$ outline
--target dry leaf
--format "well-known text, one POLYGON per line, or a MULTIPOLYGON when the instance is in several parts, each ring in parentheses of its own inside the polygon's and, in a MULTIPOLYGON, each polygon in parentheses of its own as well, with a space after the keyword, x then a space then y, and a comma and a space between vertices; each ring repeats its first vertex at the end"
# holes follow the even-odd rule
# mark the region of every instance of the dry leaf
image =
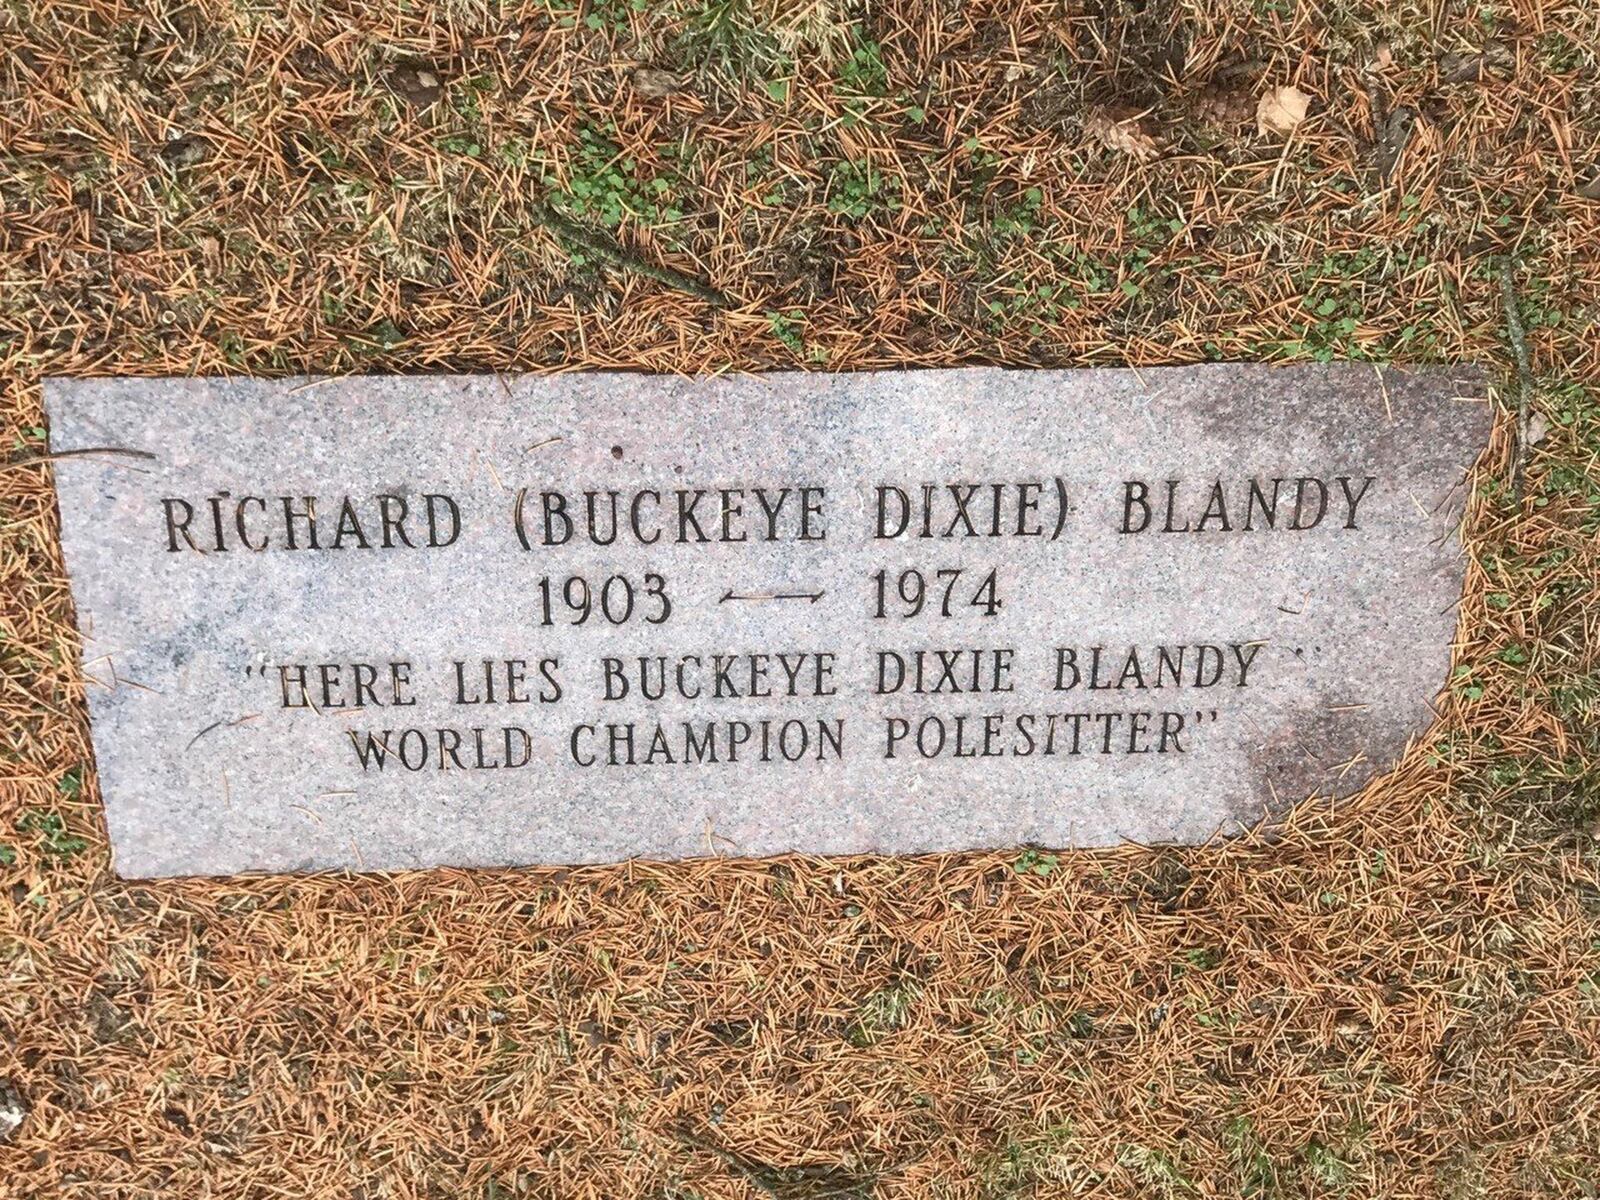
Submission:
POLYGON ((204 161, 212 156, 213 146, 209 140, 201 136, 193 134, 186 134, 168 141, 159 151, 161 157, 174 166, 190 166, 204 161))
POLYGON ((1129 154, 1142 163, 1159 156, 1162 146, 1147 126, 1146 113, 1123 105, 1094 106, 1085 116, 1083 126, 1085 134, 1092 140, 1111 150, 1129 154))
POLYGON ((642 97, 649 99, 658 99, 674 94, 681 90, 682 85, 678 77, 667 71, 649 67, 640 67, 631 74, 632 89, 642 97))
POLYGON ((8 1079, 0 1079, 0 1144, 6 1143, 26 1119, 29 1113, 29 1108, 21 1095, 8 1079))
POLYGON ((1491 38, 1479 53, 1447 53, 1439 60, 1440 81, 1448 83, 1485 82, 1495 73, 1508 75, 1513 71, 1515 63, 1515 53, 1504 43, 1491 38))
POLYGON ((443 83, 440 77, 428 64, 416 61, 407 61, 396 64, 388 75, 389 86, 415 108, 424 109, 438 102, 443 95, 443 83))
POLYGON ((1262 96, 1257 106, 1256 117, 1258 131, 1263 134, 1291 135, 1306 118, 1311 97, 1292 85, 1281 85, 1271 89, 1262 96))
POLYGON ((208 233, 201 233, 194 238, 196 249, 199 249, 206 263, 211 266, 215 266, 221 261, 222 243, 218 237, 208 233))

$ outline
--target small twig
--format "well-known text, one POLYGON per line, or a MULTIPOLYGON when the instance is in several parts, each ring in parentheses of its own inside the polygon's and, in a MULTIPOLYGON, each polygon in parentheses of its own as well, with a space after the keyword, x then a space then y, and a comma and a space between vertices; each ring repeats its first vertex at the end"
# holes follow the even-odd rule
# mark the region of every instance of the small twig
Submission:
POLYGON ((116 447, 87 447, 79 449, 67 450, 37 455, 0 464, 0 472, 51 462, 74 458, 100 455, 125 456, 154 461, 158 456, 152 452, 116 447))
POLYGON ((584 251, 617 266, 694 296, 710 304, 723 308, 732 307, 732 302, 726 294, 695 277, 673 268, 646 260, 628 251, 617 243, 601 237, 554 211, 548 205, 538 204, 535 209, 541 221, 562 240, 574 244, 584 251))
POLYGON ((1500 260, 1500 280, 1508 335, 1514 354, 1517 371, 1517 404, 1516 449, 1512 479, 1513 493, 1520 505, 1523 494, 1524 478, 1528 453, 1528 430, 1530 418, 1530 399, 1533 388, 1533 377, 1525 330, 1520 314, 1518 300, 1515 290, 1511 257, 1507 255, 1500 260))

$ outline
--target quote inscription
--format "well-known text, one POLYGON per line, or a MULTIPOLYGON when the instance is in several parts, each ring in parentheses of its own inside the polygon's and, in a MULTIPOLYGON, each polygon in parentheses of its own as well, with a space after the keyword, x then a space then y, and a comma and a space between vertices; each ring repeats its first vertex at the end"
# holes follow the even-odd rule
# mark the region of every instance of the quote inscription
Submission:
POLYGON ((139 468, 89 455, 60 464, 64 536, 81 611, 96 744, 120 869, 130 872, 595 860, 638 854, 957 848, 972 845, 1206 836, 1314 794, 1351 791, 1420 728, 1447 666, 1463 474, 1486 434, 1487 405, 1449 374, 1213 367, 1144 372, 947 372, 694 381, 625 376, 308 381, 51 381, 55 444, 127 445, 155 456, 139 468), (206 843, 178 823, 195 817, 232 837, 206 843))

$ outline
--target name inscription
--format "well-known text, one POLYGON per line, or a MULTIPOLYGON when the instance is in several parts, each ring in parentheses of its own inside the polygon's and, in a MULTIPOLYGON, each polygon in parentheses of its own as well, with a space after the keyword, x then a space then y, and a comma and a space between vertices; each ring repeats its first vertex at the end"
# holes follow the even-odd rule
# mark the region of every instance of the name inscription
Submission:
POLYGON ((716 852, 908 850, 1207 836, 1317 792, 1347 792, 1395 756, 1444 680, 1461 566, 1453 540, 1465 471, 1487 431, 1475 377, 1352 368, 1201 367, 1134 373, 961 371, 689 381, 627 376, 271 381, 51 381, 47 391, 56 448, 129 447, 154 454, 150 464, 88 454, 59 464, 64 536, 83 628, 95 743, 119 869, 130 874, 591 860, 716 852))
MULTIPOLYGON (((566 546, 576 539, 596 546, 689 544, 826 540, 824 487, 642 489, 632 493, 584 491, 579 498, 548 490, 535 497, 538 512, 531 530, 522 490, 513 511, 513 527, 523 549, 566 546), (780 520, 792 496, 796 497, 794 520, 780 520), (747 502, 759 506, 759 516, 745 512, 747 502)), ((462 531, 462 509, 456 496, 431 491, 412 497, 387 493, 370 497, 260 496, 225 492, 202 498, 164 497, 160 499, 168 552, 439 549, 455 544, 462 531)), ((1321 526, 1334 495, 1335 517, 1347 531, 1356 529, 1357 507, 1377 477, 1340 475, 1330 480, 1309 476, 1215 480, 1202 489, 1205 505, 1196 517, 1184 480, 1164 480, 1154 501, 1149 480, 1123 481, 1120 533, 1267 532, 1282 530, 1302 532, 1321 526)), ((878 540, 1028 537, 1060 540, 1072 508, 1064 478, 1047 481, 920 484, 912 489, 885 483, 873 488, 876 517, 870 536, 878 540), (1047 530, 1041 508, 1046 492, 1054 499, 1053 527, 1047 530)))

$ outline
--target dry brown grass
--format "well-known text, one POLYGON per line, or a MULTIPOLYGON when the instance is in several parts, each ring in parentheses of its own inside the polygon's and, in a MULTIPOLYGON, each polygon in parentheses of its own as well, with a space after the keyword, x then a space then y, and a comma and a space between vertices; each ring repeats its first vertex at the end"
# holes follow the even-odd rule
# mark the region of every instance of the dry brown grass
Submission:
POLYGON ((1583 1196, 1600 1189, 1600 710, 1600 468, 1597 60, 1600 8, 1590 0, 1427 6, 1027 4, 675 3, 636 13, 625 0, 589 0, 574 30, 539 4, 10 4, 0 24, 0 872, 0 1196, 438 1197, 1583 1196), (1480 481, 1458 667, 1438 731, 1395 772, 1337 811, 1304 807, 1277 836, 1183 850, 743 862, 123 885, 108 873, 47 464, 36 380, 43 374, 632 368, 665 371, 999 362, 1019 365, 1314 356, 1489 362, 1510 404, 1480 481), (1290 142, 1197 123, 1229 88, 1295 83, 1317 102, 1290 142), (1161 155, 1146 163, 1085 138, 1087 105, 1136 118, 1161 155), (1529 357, 1519 372, 1497 272, 1505 261, 1529 357), (1514 487, 1518 402, 1534 428, 1514 487))

